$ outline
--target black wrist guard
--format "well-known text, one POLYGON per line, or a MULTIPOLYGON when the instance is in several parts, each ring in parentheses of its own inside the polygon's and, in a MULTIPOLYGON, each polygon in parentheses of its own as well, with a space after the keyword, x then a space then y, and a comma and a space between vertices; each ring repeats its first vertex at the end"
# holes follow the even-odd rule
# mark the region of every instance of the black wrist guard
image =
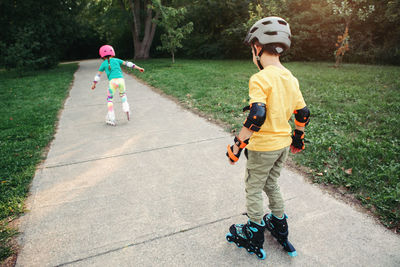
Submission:
POLYGON ((305 148, 304 141, 304 132, 296 129, 297 130, 294 130, 292 137, 292 141, 291 146, 295 147, 295 148, 303 150, 305 148))
POLYGON ((234 138, 234 142, 239 148, 237 154, 234 154, 233 149, 234 145, 230 146, 228 144, 226 156, 232 161, 230 162, 236 162, 238 161, 242 151, 247 145, 249 141, 249 139, 247 139, 243 141, 241 140, 237 137, 234 138))

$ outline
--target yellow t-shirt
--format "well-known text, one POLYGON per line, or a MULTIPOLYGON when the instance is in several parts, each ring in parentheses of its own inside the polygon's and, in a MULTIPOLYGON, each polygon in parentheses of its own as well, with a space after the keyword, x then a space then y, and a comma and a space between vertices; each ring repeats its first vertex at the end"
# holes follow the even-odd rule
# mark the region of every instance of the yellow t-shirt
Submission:
POLYGON ((250 104, 260 102, 266 104, 266 119, 259 132, 254 132, 246 149, 258 151, 272 151, 281 149, 290 145, 292 141, 291 136, 292 129, 288 121, 295 110, 304 108, 306 105, 300 90, 298 81, 289 70, 270 65, 265 68, 251 77, 249 83, 249 90, 250 104))

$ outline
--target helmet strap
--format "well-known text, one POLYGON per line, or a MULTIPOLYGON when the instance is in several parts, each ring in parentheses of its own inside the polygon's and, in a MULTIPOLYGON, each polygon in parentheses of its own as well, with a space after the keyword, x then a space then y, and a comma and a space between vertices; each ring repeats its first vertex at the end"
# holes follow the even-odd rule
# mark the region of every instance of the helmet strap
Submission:
POLYGON ((261 57, 264 51, 264 47, 262 47, 262 48, 258 54, 257 55, 257 51, 255 47, 256 46, 253 46, 253 50, 255 55, 256 55, 257 64, 260 70, 263 70, 264 68, 261 63, 261 57))

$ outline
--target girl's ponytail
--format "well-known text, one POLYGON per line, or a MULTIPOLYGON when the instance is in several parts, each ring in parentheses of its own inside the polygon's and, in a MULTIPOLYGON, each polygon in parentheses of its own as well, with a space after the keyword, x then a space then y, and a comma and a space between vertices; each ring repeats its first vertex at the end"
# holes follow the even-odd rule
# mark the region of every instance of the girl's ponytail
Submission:
POLYGON ((108 67, 110 71, 111 70, 110 59, 109 55, 107 58, 108 62, 108 66, 109 65, 108 67))

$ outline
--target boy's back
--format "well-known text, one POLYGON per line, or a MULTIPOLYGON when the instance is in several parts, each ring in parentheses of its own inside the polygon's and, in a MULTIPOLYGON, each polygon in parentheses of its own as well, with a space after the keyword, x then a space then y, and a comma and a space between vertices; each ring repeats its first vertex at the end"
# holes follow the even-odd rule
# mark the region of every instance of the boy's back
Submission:
POLYGON ((249 88, 250 104, 255 103, 264 103, 267 109, 265 121, 259 132, 253 134, 247 147, 248 149, 258 151, 274 151, 290 145, 292 141, 291 134, 292 129, 288 121, 291 117, 294 110, 301 109, 306 106, 300 90, 298 81, 289 70, 270 65, 252 76, 249 82, 249 88))

